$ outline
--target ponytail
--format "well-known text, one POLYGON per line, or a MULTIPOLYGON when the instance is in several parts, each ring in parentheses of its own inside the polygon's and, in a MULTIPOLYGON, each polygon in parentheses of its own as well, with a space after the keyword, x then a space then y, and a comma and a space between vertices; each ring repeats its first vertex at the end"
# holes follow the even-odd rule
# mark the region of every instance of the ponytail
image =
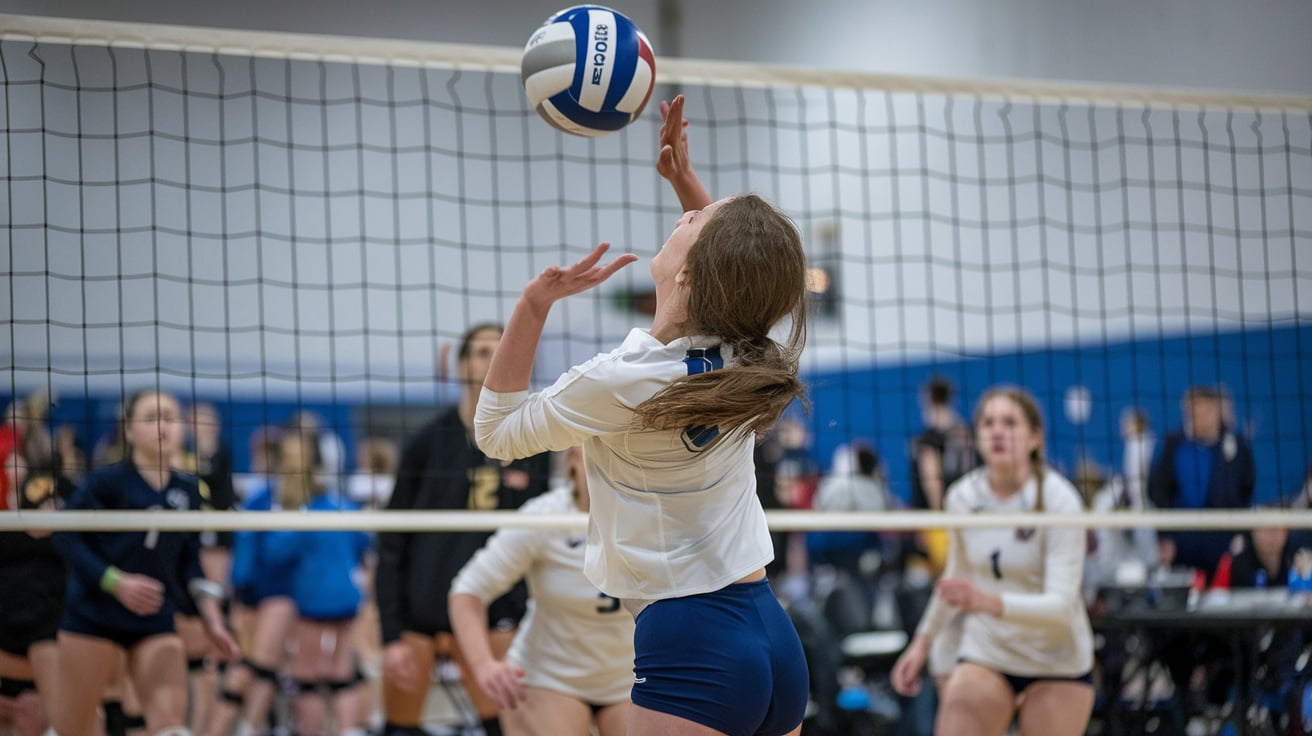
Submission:
POLYGON ((805 396, 805 387, 799 376, 799 363, 806 332, 806 260, 798 230, 790 220, 762 198, 747 193, 722 202, 710 217, 688 253, 684 268, 688 277, 680 287, 686 291, 689 333, 717 337, 731 350, 728 367, 678 378, 637 407, 633 425, 637 430, 664 430, 696 427, 719 428, 721 435, 764 430, 774 424, 792 402, 805 396), (787 319, 790 323, 788 337, 781 342, 771 336, 772 330, 787 319))

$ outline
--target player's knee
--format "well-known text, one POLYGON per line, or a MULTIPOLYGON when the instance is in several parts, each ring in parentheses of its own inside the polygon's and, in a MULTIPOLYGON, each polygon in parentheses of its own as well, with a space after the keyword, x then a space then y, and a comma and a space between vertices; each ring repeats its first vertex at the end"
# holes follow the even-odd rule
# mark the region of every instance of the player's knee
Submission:
POLYGON ((244 659, 243 663, 245 667, 251 674, 254 678, 268 682, 277 685, 279 680, 278 674, 273 668, 260 665, 249 659, 244 659))

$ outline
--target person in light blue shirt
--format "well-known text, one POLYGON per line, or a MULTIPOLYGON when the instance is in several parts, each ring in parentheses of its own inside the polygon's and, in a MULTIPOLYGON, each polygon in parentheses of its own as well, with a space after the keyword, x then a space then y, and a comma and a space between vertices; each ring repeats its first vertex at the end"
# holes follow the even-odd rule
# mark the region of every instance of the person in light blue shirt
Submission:
MULTIPOLYGON (((275 531, 267 534, 261 551, 269 564, 291 568, 291 594, 299 616, 292 632, 297 646, 289 670, 299 689, 294 702, 297 733, 321 733, 325 722, 325 703, 321 691, 328 691, 335 719, 343 736, 359 733, 360 700, 352 632, 362 599, 361 582, 365 557, 372 545, 370 536, 362 531, 345 530, 341 531, 275 531)), ((308 463, 290 463, 304 470, 301 482, 285 484, 287 488, 300 489, 299 498, 283 497, 284 508, 299 502, 299 508, 311 512, 348 513, 359 509, 353 503, 327 492, 315 478, 308 463)), ((290 433, 280 445, 283 460, 308 457, 308 445, 300 433, 290 433)))

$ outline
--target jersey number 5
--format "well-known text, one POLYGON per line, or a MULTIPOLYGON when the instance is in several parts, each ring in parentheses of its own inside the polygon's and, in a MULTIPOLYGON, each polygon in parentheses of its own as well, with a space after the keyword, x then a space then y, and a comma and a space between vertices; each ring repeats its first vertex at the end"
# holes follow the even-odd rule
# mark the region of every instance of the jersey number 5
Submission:
POLYGON ((601 601, 597 606, 596 612, 601 613, 612 613, 620 609, 620 599, 599 592, 598 596, 601 601))

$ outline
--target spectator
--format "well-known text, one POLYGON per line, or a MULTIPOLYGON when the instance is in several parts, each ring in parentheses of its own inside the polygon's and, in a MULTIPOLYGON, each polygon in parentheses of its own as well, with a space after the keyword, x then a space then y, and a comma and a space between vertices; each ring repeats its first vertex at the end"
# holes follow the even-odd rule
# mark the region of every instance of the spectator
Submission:
MULTIPOLYGON (((1160 509, 1208 509, 1247 508, 1252 505, 1256 476, 1254 460, 1248 442, 1223 421, 1223 393, 1212 387, 1195 386, 1185 392, 1182 404, 1184 419, 1183 429, 1167 436, 1152 468, 1148 484, 1149 499, 1160 509)), ((1159 532, 1159 561, 1165 565, 1182 566, 1211 571, 1228 548, 1233 533, 1228 531, 1172 531, 1159 532)))
MULTIPOLYGON (((1119 568, 1125 565, 1136 566, 1144 575, 1157 561, 1156 531, 1147 527, 1090 530, 1090 552, 1085 569, 1085 585, 1092 590, 1102 583, 1114 583, 1119 568)), ((1128 483, 1120 476, 1107 477, 1098 465, 1087 461, 1078 465, 1073 484, 1085 499, 1090 511, 1097 513, 1134 510, 1128 483)))
POLYGON ((912 442, 911 484, 912 488, 910 508, 940 510, 943 506, 943 496, 945 489, 978 464, 970 428, 960 417, 953 405, 956 389, 948 379, 936 376, 927 381, 921 394, 922 416, 925 428, 912 442))
MULTIPOLYGON (((827 476, 819 483, 815 498, 814 508, 819 511, 836 512, 875 512, 888 510, 891 504, 877 452, 868 444, 856 442, 847 449, 852 460, 835 463, 836 471, 827 476)), ((878 552, 881 546, 878 532, 861 530, 846 531, 808 532, 806 537, 807 553, 811 565, 828 565, 851 581, 856 587, 865 625, 869 624, 875 596, 874 570, 863 570, 863 558, 869 552, 878 552)))
MULTIPOLYGON (((1248 443, 1224 420, 1227 412, 1224 392, 1212 387, 1195 385, 1186 391, 1182 400, 1183 428, 1167 436, 1149 475, 1148 490, 1150 501, 1160 509, 1207 509, 1248 508, 1252 505, 1255 483, 1255 465, 1248 443)), ((1176 694, 1176 719, 1182 722, 1209 704, 1220 705, 1226 701, 1233 674, 1230 643, 1220 636, 1182 632, 1168 636, 1157 655, 1170 671, 1176 694)), ((1229 548, 1234 532, 1226 530, 1177 531, 1158 531, 1158 559, 1161 565, 1186 567, 1211 573, 1229 548)))
POLYGON ((1151 468, 1156 439, 1151 429, 1146 412, 1137 407, 1129 407, 1122 412, 1121 421, 1121 435, 1124 444, 1122 470, 1125 492, 1125 509, 1142 510, 1146 505, 1146 488, 1151 468))

